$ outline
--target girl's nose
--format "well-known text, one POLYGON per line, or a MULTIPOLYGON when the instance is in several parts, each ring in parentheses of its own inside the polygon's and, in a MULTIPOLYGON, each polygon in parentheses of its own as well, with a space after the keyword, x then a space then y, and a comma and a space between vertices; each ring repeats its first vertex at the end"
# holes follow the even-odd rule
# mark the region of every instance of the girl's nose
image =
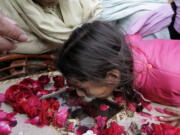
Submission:
POLYGON ((87 96, 86 95, 83 91, 77 90, 76 91, 77 95, 81 97, 87 96))

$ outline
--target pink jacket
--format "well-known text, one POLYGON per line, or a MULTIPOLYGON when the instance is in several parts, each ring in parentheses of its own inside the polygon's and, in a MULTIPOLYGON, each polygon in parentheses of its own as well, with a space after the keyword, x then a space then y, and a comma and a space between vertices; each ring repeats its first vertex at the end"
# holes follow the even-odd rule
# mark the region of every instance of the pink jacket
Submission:
POLYGON ((134 76, 135 74, 134 88, 140 91, 146 98, 151 100, 152 101, 168 105, 180 106, 180 40, 169 40, 159 39, 147 40, 143 40, 140 35, 136 34, 138 35, 129 35, 127 39, 129 45, 132 49, 134 64, 134 76))

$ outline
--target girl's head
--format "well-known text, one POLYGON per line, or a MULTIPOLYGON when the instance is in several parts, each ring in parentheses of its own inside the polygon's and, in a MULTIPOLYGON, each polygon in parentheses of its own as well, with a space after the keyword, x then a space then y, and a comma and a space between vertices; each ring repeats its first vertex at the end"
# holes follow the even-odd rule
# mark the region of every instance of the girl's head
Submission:
POLYGON ((72 34, 59 53, 58 59, 56 62, 56 64, 67 80, 69 80, 70 84, 76 87, 76 92, 77 90, 78 95, 82 96, 86 95, 87 96, 102 98, 102 97, 106 97, 112 94, 113 90, 117 89, 121 91, 126 98, 131 101, 136 100, 136 95, 132 88, 133 78, 133 63, 132 59, 131 52, 126 43, 125 39, 123 35, 117 27, 111 24, 106 23, 104 22, 96 21, 91 23, 87 23, 76 29, 72 34))

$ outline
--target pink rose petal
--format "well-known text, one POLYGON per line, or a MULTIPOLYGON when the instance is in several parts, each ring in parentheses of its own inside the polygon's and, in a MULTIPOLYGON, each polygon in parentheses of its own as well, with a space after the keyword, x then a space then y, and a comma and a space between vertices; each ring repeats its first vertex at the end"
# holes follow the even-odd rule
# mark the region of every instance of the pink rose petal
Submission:
POLYGON ((159 117, 157 116, 153 116, 155 117, 150 118, 155 121, 159 121, 159 117))
POLYGON ((155 110, 160 113, 163 113, 164 115, 165 112, 163 108, 155 107, 155 110))
POLYGON ((32 119, 28 119, 24 120, 24 123, 29 124, 35 125, 41 128, 45 126, 46 125, 40 124, 39 116, 36 117, 32 119))
POLYGON ((105 104, 101 104, 100 106, 100 110, 103 111, 107 111, 109 108, 109 106, 105 104))
POLYGON ((0 102, 4 102, 5 100, 5 95, 1 93, 0 94, 0 102))
POLYGON ((150 103, 149 105, 145 106, 146 109, 151 112, 152 111, 152 107, 150 103))
POLYGON ((138 114, 144 117, 151 117, 152 115, 146 112, 138 112, 138 114))
POLYGON ((0 120, 2 120, 6 118, 7 114, 7 113, 2 110, 0 110, 0 120))
POLYGON ((6 135, 10 133, 11 133, 11 129, 9 125, 8 126, 8 121, 0 121, 0 135, 6 135))
POLYGON ((95 127, 99 129, 99 128, 102 129, 106 126, 107 118, 107 117, 98 116, 95 118, 96 122, 96 126, 95 127))
POLYGON ((67 124, 68 112, 68 107, 66 107, 61 110, 60 111, 58 114, 56 114, 53 120, 53 125, 60 128, 65 126, 67 124))
POLYGON ((155 110, 160 113, 165 114, 172 115, 173 117, 174 114, 170 112, 169 112, 162 108, 156 107, 155 110))
POLYGON ((129 111, 130 110, 134 112, 136 111, 136 107, 134 103, 129 103, 127 107, 129 111))
POLYGON ((141 119, 140 122, 143 123, 147 121, 147 119, 141 119))

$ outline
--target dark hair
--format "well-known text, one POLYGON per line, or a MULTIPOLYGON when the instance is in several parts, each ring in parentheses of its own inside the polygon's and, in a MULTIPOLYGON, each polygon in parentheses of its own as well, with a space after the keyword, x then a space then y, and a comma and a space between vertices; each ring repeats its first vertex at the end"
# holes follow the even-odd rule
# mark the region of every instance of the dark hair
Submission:
POLYGON ((85 24, 75 30, 72 34, 59 53, 58 59, 56 62, 57 66, 66 78, 71 80, 72 78, 79 81, 97 81, 101 82, 106 77, 106 73, 114 69, 120 70, 121 80, 117 89, 120 89, 124 96, 128 101, 134 101, 139 104, 139 99, 137 95, 133 90, 132 86, 133 82, 133 60, 131 54, 131 52, 126 43, 124 36, 118 27, 114 25, 105 22, 95 21, 94 22, 85 24))

